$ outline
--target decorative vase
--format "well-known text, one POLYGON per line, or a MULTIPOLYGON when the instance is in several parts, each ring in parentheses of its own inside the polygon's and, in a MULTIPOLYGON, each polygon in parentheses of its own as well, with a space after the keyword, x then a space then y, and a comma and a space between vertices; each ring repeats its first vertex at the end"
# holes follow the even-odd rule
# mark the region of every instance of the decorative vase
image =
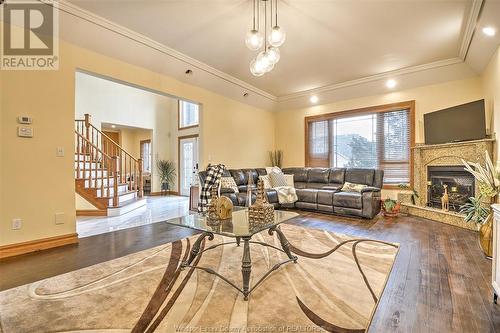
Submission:
POLYGON ((489 258, 491 258, 493 253, 493 214, 489 214, 487 218, 486 223, 482 224, 479 230, 479 243, 482 250, 485 255, 489 258))

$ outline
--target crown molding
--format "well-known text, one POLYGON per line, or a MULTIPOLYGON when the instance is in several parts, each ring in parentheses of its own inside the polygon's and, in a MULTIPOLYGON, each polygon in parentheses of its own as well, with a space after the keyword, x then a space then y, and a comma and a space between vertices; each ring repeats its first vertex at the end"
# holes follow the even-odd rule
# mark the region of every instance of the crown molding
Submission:
POLYGON ((420 65, 408 67, 396 70, 384 72, 382 73, 336 84, 329 85, 299 92, 278 97, 278 102, 285 101, 315 94, 323 93, 343 88, 354 86, 395 76, 412 73, 429 70, 435 68, 452 65, 463 62, 462 59, 457 57, 420 65))
POLYGON ((274 102, 286 101, 305 97, 314 94, 318 94, 371 82, 395 76, 423 71, 464 62, 478 22, 484 0, 473 0, 464 31, 458 56, 456 57, 385 72, 361 78, 323 86, 286 95, 276 96, 208 65, 162 44, 152 39, 93 13, 84 9, 65 0, 53 1, 55 0, 37 0, 43 3, 51 5, 69 14, 97 25, 103 28, 135 41, 191 66, 248 91, 254 93, 274 102))
POLYGON ((223 80, 236 85, 248 91, 259 95, 272 101, 276 101, 277 97, 256 87, 208 65, 162 44, 152 39, 93 13, 64 0, 55 1, 51 0, 38 0, 41 2, 53 6, 59 10, 107 29, 144 45, 175 59, 183 62, 190 66, 203 71, 223 80))
POLYGON ((480 15, 484 0, 473 0, 470 11, 464 31, 461 46, 459 52, 459 58, 465 61, 475 30, 480 15))

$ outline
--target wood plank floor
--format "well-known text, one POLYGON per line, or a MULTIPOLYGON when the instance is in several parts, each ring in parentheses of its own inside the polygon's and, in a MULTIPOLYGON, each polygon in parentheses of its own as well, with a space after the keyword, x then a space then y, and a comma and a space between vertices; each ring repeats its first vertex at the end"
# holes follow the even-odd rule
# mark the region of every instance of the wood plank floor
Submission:
MULTIPOLYGON (((491 262, 483 257, 478 246, 476 233, 459 228, 419 218, 403 217, 393 220, 378 218, 370 221, 301 212, 301 216, 291 221, 291 224, 323 229, 340 233, 400 243, 400 250, 385 290, 368 332, 500 332, 500 306, 492 303, 491 262)), ((186 237, 193 233, 189 230, 170 226, 164 223, 157 223, 81 239, 79 246, 69 246, 0 261, 0 291, 67 272, 186 237)))

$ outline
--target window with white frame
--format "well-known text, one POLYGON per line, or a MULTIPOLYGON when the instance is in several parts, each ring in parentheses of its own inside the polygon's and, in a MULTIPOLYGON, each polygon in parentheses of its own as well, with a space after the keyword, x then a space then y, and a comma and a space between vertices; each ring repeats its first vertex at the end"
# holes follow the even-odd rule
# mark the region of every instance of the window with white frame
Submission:
POLYGON ((179 129, 193 127, 199 125, 199 105, 195 103, 180 100, 179 105, 179 129))

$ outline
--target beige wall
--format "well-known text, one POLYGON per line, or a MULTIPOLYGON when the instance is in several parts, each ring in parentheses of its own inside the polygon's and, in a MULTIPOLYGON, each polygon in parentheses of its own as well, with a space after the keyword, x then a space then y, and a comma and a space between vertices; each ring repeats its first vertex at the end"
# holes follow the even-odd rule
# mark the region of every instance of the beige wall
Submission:
POLYGON ((2 159, 1 189, 2 205, 0 229, 0 245, 8 244, 67 234, 75 232, 74 156, 75 76, 77 69, 81 69, 202 103, 202 120, 200 146, 200 158, 202 167, 209 162, 222 162, 232 167, 255 166, 266 164, 267 151, 274 148, 274 117, 271 112, 249 106, 195 86, 180 82, 172 78, 137 67, 60 41, 60 68, 56 71, 7 71, 2 73, 2 80, 10 83, 1 87, 1 125, 2 159), (22 140, 16 136, 16 118, 19 114, 33 117, 35 138, 22 140), (11 230, 12 218, 23 218, 22 230, 11 230), (57 211, 65 213, 65 224, 54 224, 54 215, 57 211), (56 157, 57 146, 65 147, 65 157, 56 157))
MULTIPOLYGON (((284 153, 283 162, 285 166, 304 166, 305 161, 304 118, 307 116, 354 109, 411 100, 416 100, 416 142, 424 142, 423 121, 423 114, 467 102, 483 98, 481 87, 481 81, 479 77, 469 79, 449 82, 435 85, 420 87, 408 90, 392 92, 386 94, 341 101, 334 103, 299 109, 282 111, 276 114, 276 149, 281 149, 284 153)), ((383 196, 396 197, 396 191, 384 191, 383 196)), ((488 128, 492 127, 487 123, 488 128)), ((489 114, 486 119, 490 119, 489 114)))
MULTIPOLYGON (((500 134, 500 47, 499 47, 481 76, 483 90, 484 92, 487 113, 493 116, 493 131, 500 134)), ((496 153, 495 160, 500 163, 499 145, 497 141, 496 146, 496 153)))

